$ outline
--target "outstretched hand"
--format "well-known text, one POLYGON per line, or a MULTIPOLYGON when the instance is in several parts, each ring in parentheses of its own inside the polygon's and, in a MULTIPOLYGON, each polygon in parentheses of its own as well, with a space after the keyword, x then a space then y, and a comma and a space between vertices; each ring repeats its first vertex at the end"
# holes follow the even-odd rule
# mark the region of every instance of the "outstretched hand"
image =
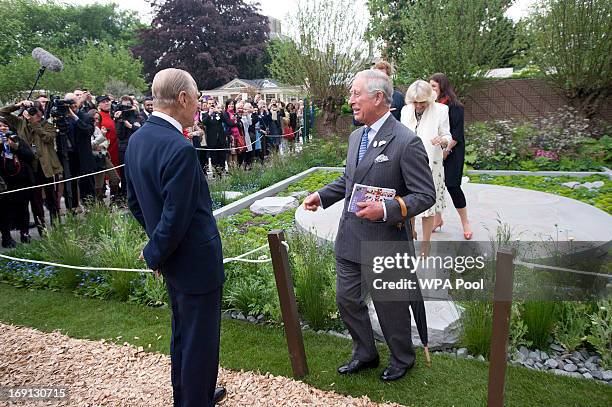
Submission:
POLYGON ((319 194, 315 193, 309 195, 304 199, 303 204, 305 209, 309 211, 316 211, 319 206, 321 206, 321 203, 319 194))

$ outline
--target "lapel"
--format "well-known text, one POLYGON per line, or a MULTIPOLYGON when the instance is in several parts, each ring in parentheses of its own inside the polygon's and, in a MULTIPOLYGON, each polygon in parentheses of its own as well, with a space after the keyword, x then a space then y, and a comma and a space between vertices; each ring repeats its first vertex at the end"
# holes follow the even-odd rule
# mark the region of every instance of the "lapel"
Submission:
MULTIPOLYGON (((364 177, 365 177, 377 156, 383 153, 395 136, 393 132, 396 120, 391 114, 384 123, 370 144, 364 156, 355 169, 354 183, 361 183, 364 177), (374 147, 375 142, 379 142, 384 139, 386 143, 382 146, 378 147, 374 147)), ((356 154, 353 158, 354 162, 356 162, 356 154)), ((358 144, 360 141, 360 136, 359 138, 358 144)), ((360 135, 363 130, 361 130, 360 135)))
POLYGON ((172 125, 172 124, 165 120, 157 116, 150 115, 147 121, 146 120, 146 124, 152 124, 157 125, 168 128, 176 133, 177 133, 183 137, 182 133, 178 131, 178 129, 172 125))
POLYGON ((349 138, 349 142, 347 154, 346 171, 349 176, 353 177, 355 171, 356 163, 361 136, 364 127, 360 127, 352 133, 349 138))

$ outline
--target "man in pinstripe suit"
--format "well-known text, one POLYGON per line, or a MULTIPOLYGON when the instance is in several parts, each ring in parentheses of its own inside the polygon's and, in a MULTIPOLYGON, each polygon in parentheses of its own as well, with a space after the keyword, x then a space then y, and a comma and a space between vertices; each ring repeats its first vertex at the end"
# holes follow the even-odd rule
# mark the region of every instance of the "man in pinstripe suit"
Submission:
MULTIPOLYGON (((304 205, 307 210, 316 210, 318 206, 325 208, 342 199, 346 199, 335 244, 337 279, 337 291, 336 298, 341 316, 353 339, 353 351, 351 360, 337 370, 342 374, 355 373, 363 369, 377 367, 379 360, 362 288, 361 261, 361 243, 367 241, 408 241, 409 255, 415 256, 409 219, 435 204, 435 190, 426 152, 420 139, 411 131, 392 117, 389 111, 393 90, 391 79, 384 72, 369 69, 358 73, 351 86, 349 102, 358 121, 366 125, 350 134, 345 173, 336 180, 305 199, 304 205), (396 199, 383 202, 362 202, 357 204, 361 209, 355 213, 347 211, 354 183, 396 189, 396 199)), ((399 380, 415 363, 415 353, 412 346, 409 301, 378 302, 374 297, 374 303, 384 336, 391 352, 390 363, 380 376, 383 381, 399 380)))

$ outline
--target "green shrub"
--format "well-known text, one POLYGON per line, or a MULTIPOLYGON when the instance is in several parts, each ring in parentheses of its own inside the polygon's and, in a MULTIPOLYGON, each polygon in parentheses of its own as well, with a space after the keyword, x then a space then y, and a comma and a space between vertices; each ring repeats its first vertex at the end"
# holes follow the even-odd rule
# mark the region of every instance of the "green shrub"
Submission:
POLYGON ((163 276, 155 277, 151 274, 147 274, 144 279, 142 284, 136 286, 134 294, 130 298, 131 301, 151 306, 167 306, 169 303, 169 299, 166 285, 163 276))
POLYGON ((522 345, 528 347, 532 347, 532 342, 526 339, 526 335, 528 329, 525 323, 521 318, 522 306, 516 302, 512 303, 509 331, 509 348, 512 350, 518 349, 522 345))
POLYGON ((590 324, 588 313, 588 307, 581 303, 568 301, 560 303, 559 319, 555 328, 555 339, 568 350, 572 350, 578 347, 587 339, 586 334, 590 324))
POLYGON ((587 339, 596 349, 602 355, 602 365, 608 369, 612 368, 612 299, 600 300, 597 304, 598 308, 596 312, 590 315, 591 323, 590 333, 587 337, 587 339))

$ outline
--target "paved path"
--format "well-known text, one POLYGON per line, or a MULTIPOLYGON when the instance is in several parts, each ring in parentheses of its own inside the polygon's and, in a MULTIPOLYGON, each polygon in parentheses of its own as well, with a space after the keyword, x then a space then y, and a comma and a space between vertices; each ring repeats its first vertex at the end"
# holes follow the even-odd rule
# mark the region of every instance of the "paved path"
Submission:
MULTIPOLYGON (((542 241, 550 238, 563 241, 572 238, 577 241, 609 241, 612 237, 612 216, 597 208, 582 202, 550 193, 511 187, 469 183, 462 186, 468 203, 468 213, 474 233, 473 240, 488 241, 490 236, 494 235, 499 225, 498 220, 511 226, 513 237, 525 241, 542 241)), ((334 242, 343 205, 343 200, 325 210, 319 210, 313 213, 304 210, 302 205, 296 212, 296 222, 304 230, 315 229, 318 237, 334 242)), ((447 193, 447 208, 444 214, 444 224, 441 232, 437 232, 432 235, 432 240, 457 241, 463 240, 463 233, 460 220, 447 193)), ((421 222, 417 220, 417 234, 421 235, 421 222)))

